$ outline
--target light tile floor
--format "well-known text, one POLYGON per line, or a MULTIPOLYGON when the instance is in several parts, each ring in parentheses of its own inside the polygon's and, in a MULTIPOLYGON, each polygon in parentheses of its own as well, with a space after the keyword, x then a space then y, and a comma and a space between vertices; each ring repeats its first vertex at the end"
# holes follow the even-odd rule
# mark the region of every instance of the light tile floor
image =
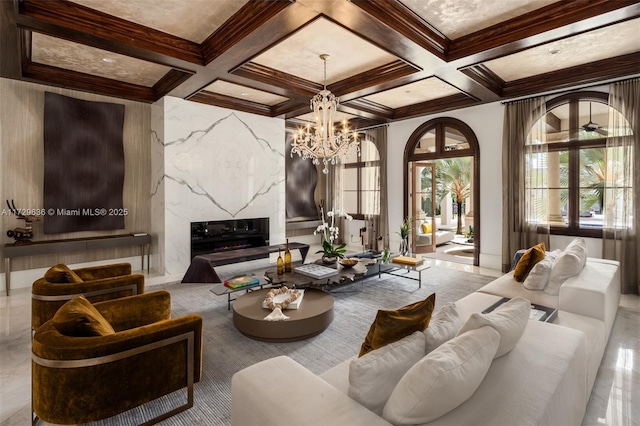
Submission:
MULTIPOLYGON (((635 295, 622 295, 620 306, 586 412, 583 422, 583 426, 623 426, 640 425, 640 297, 635 295)), ((0 295, 0 426, 26 425, 30 423, 31 402, 30 323, 30 292, 27 288, 14 290, 10 297, 0 295)), ((460 270, 494 276, 500 276, 501 272, 484 268, 432 259, 432 265, 453 268, 460 270)), ((148 276, 146 281, 148 288, 160 283, 178 281, 183 277, 160 277, 148 276)))

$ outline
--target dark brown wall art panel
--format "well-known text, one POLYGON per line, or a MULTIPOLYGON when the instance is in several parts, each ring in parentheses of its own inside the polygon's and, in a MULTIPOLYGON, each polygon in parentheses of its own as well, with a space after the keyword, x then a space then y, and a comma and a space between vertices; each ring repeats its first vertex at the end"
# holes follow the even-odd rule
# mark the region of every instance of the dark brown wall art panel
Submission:
POLYGON ((311 218, 316 219, 319 214, 314 197, 315 190, 318 180, 318 176, 317 169, 310 159, 303 160, 296 154, 291 158, 291 140, 287 140, 285 156, 286 178, 285 184, 286 188, 286 219, 299 218, 311 218))
POLYGON ((123 135, 124 105, 86 101, 47 92, 45 96, 44 119, 44 195, 43 205, 47 212, 44 222, 44 232, 48 234, 80 231, 121 229, 125 227, 123 204, 124 165, 123 135))

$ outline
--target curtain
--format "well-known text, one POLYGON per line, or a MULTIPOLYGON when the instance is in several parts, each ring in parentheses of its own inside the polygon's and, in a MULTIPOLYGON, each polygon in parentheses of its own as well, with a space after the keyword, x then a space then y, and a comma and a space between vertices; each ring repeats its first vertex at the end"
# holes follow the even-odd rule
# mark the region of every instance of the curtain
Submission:
POLYGON ((549 196, 547 174, 549 158, 545 142, 545 123, 544 116, 546 112, 545 101, 543 97, 510 102, 505 106, 503 132, 503 168, 502 172, 503 192, 503 210, 502 257, 503 271, 507 272, 510 268, 513 255, 517 250, 530 247, 543 241, 548 249, 549 246, 549 220, 548 216, 549 196))
MULTIPOLYGON (((376 181, 378 187, 368 195, 368 204, 371 205, 378 214, 365 214, 365 225, 368 230, 368 239, 365 243, 370 249, 377 250, 377 237, 383 237, 383 247, 389 247, 388 212, 387 179, 387 126, 382 126, 365 131, 365 139, 370 140, 377 151, 376 156, 379 160, 379 167, 374 167, 370 168, 371 173, 367 172, 364 173, 365 177, 371 180, 372 185, 369 187, 375 187, 376 181)), ((362 158, 373 158, 366 152, 361 152, 362 158)), ((368 149, 369 144, 362 144, 363 149, 368 149)))
POLYGON ((620 261, 621 275, 621 292, 640 294, 640 277, 638 273, 640 262, 640 249, 638 245, 638 234, 640 230, 640 201, 638 195, 640 188, 640 78, 610 84, 609 103, 610 108, 608 128, 609 136, 607 140, 607 162, 604 195, 605 222, 603 229, 603 258, 620 261))

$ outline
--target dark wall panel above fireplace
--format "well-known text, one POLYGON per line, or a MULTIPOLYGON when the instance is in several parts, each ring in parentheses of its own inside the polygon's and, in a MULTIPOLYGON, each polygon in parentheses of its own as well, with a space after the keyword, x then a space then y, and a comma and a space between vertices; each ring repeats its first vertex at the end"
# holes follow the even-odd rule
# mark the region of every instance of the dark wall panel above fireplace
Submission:
POLYGON ((123 141, 124 105, 100 102, 91 102, 47 92, 45 96, 44 119, 44 178, 43 205, 48 213, 44 220, 44 232, 49 234, 92 230, 106 230, 123 229, 125 225, 125 211, 123 207, 124 161, 123 141))

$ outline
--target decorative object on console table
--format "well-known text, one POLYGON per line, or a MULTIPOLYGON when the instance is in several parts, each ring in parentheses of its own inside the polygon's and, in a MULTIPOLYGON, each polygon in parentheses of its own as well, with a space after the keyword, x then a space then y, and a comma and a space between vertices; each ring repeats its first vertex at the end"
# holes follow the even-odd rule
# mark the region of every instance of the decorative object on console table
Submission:
POLYGON ((12 198, 11 204, 7 198, 6 202, 10 212, 19 219, 25 221, 25 228, 19 227, 7 231, 7 236, 15 239, 14 245, 23 245, 32 243, 33 233, 32 222, 36 222, 40 221, 40 217, 35 215, 26 215, 22 214, 22 210, 16 209, 14 200, 12 198))
POLYGON ((291 272, 292 264, 292 260, 291 253, 289 249, 289 241, 290 240, 286 239, 286 247, 284 257, 284 271, 287 272, 291 272))

